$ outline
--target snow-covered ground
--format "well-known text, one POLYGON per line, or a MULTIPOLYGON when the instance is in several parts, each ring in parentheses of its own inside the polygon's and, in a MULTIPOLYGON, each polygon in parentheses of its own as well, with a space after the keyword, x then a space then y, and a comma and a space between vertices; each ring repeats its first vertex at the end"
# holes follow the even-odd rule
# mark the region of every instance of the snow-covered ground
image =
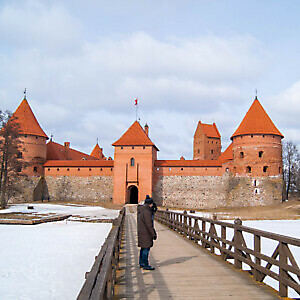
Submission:
MULTIPOLYGON (((85 279, 85 272, 90 270, 94 262, 94 258, 98 253, 104 241, 112 226, 110 223, 89 223, 64 220, 64 221, 35 225, 0 225, 0 300, 37 299, 76 299, 85 279)), ((71 214, 98 218, 102 217, 113 218, 118 216, 118 211, 113 211, 97 207, 79 207, 45 204, 34 204, 35 212, 41 214, 48 213, 71 214)), ((15 205, 7 210, 0 211, 0 213, 15 212, 28 212, 27 205, 15 205)))
MULTIPOLYGON (((0 211, 0 219, 2 214, 7 213, 21 213, 44 214, 70 214, 74 216, 79 216, 84 217, 90 219, 97 219, 99 218, 104 219, 108 219, 115 218, 119 215, 119 210, 106 209, 102 207, 98 206, 87 206, 73 205, 71 204, 67 205, 45 204, 41 204, 30 203, 26 204, 19 204, 13 205, 6 209, 0 211), (35 209, 28 209, 27 206, 33 206, 35 209)), ((75 217, 72 218, 75 219, 75 217)))

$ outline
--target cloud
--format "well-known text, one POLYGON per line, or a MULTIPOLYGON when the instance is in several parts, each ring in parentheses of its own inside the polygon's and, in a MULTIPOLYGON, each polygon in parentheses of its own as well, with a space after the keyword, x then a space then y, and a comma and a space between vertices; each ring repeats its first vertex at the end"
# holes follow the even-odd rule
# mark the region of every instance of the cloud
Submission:
POLYGON ((249 96, 245 95, 243 87, 261 77, 268 67, 268 56, 260 42, 248 35, 225 38, 213 35, 199 36, 195 38, 180 38, 173 36, 158 39, 146 32, 137 31, 121 36, 93 36, 93 40, 85 35, 81 21, 76 18, 69 9, 61 4, 32 1, 25 1, 20 5, 18 1, 0 7, 0 42, 1 90, 2 104, 13 111, 20 101, 20 96, 25 86, 28 90, 28 99, 41 125, 48 135, 53 133, 58 142, 68 140, 80 150, 90 152, 98 136, 106 154, 113 155, 111 144, 132 124, 136 117, 132 99, 137 96, 140 100, 139 115, 143 123, 149 122, 151 133, 164 158, 178 158, 183 155, 190 159, 192 152, 192 139, 198 119, 209 123, 216 122, 221 132, 224 128, 224 137, 231 134, 230 130, 241 120, 234 120, 247 111, 240 112, 241 104, 249 100, 249 96), (235 118, 229 116, 236 112, 235 118))
POLYGON ((294 142, 300 147, 299 125, 300 105, 300 80, 293 84, 284 91, 274 97, 268 99, 269 102, 272 109, 272 112, 278 122, 278 127, 285 137, 285 140, 294 142))

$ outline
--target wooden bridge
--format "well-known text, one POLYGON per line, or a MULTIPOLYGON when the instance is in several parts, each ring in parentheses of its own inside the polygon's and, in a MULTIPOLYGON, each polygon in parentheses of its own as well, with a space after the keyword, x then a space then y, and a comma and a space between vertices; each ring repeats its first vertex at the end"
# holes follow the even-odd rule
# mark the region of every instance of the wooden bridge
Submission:
POLYGON ((158 234, 158 238, 150 252, 150 264, 157 268, 153 271, 146 271, 139 268, 138 261, 139 250, 137 246, 136 213, 136 206, 127 206, 120 216, 114 233, 110 235, 98 256, 92 269, 78 297, 79 300, 92 299, 222 299, 242 300, 253 299, 281 299, 279 295, 287 297, 287 287, 292 287, 295 291, 300 292, 300 271, 289 249, 288 245, 300 247, 300 240, 277 235, 245 227, 240 224, 231 224, 219 221, 165 211, 157 211, 155 227, 158 234), (260 252, 261 237, 275 239, 279 242, 272 256, 268 257, 260 252), (266 285, 262 282, 266 276, 270 276, 279 282, 279 293, 266 285), (245 231, 254 236, 254 250, 248 248, 243 237, 245 231), (250 266, 250 272, 242 271, 242 262, 250 266), (227 232, 230 228, 234 231, 233 238, 229 239, 227 232), (279 267, 279 273, 270 270, 273 265, 279 267), (261 260, 267 261, 266 266, 262 267, 261 260), (215 230, 218 225, 221 230, 215 230))

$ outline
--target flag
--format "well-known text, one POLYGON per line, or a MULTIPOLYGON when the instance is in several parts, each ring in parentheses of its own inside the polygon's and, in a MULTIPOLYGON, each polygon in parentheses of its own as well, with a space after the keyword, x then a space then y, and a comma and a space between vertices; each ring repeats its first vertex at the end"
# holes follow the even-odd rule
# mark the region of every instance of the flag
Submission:
POLYGON ((134 101, 135 101, 134 104, 136 107, 138 104, 138 98, 135 98, 134 101))

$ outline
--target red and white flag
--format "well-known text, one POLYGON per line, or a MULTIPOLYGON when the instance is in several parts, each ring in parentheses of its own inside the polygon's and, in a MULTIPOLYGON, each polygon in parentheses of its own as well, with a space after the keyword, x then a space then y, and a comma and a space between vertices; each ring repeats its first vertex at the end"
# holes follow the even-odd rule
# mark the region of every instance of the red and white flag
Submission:
POLYGON ((134 105, 137 106, 138 104, 138 98, 134 98, 134 105))

